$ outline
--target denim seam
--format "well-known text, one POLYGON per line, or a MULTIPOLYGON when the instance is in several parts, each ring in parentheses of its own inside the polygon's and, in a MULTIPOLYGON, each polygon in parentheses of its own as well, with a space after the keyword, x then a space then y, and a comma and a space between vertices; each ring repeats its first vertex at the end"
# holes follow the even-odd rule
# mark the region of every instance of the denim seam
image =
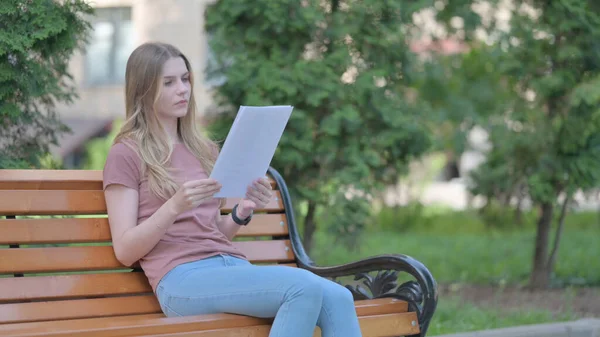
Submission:
MULTIPOLYGON (((332 317, 326 308, 326 306, 324 302, 321 307, 321 308, 325 314, 325 315, 329 321, 329 323, 331 323, 333 322, 332 317)), ((335 324, 327 324, 331 327, 332 333, 332 337, 338 336, 337 335, 335 329, 335 324)))

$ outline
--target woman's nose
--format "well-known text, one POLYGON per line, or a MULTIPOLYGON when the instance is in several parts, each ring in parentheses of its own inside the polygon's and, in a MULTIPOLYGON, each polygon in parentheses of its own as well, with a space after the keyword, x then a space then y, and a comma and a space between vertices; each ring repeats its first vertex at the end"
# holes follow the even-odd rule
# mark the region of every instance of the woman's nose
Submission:
POLYGON ((183 81, 179 80, 178 83, 178 87, 177 89, 179 93, 186 93, 188 91, 188 87, 187 86, 183 81))

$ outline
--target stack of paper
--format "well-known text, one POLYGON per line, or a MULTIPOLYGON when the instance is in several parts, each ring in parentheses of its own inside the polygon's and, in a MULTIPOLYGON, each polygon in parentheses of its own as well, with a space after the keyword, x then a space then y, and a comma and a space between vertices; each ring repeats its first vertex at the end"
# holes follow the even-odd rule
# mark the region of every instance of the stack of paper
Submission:
POLYGON ((265 176, 292 111, 293 106, 265 106, 261 107, 241 106, 234 121, 215 164, 210 177, 218 181, 222 186, 221 191, 214 196, 221 198, 237 197, 244 198, 247 188, 255 180, 265 176))

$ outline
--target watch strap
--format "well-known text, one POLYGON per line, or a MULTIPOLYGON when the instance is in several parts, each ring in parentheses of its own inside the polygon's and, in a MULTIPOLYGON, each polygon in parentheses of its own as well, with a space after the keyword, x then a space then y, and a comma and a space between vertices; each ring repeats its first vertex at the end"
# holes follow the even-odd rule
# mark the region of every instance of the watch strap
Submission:
POLYGON ((239 204, 236 204, 233 208, 231 213, 233 221, 237 224, 243 226, 247 225, 251 220, 252 218, 252 213, 245 219, 241 219, 236 215, 237 209, 239 204))

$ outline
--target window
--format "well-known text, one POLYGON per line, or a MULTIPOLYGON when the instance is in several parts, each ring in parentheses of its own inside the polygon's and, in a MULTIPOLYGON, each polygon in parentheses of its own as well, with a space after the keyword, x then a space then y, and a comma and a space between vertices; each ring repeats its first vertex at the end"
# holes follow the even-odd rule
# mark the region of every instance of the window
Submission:
POLYGON ((113 8, 97 8, 94 15, 90 20, 92 27, 88 44, 86 49, 85 62, 85 79, 87 84, 91 86, 113 84, 120 84, 124 83, 126 62, 130 54, 133 50, 134 39, 133 24, 131 18, 131 8, 121 7, 113 8))

